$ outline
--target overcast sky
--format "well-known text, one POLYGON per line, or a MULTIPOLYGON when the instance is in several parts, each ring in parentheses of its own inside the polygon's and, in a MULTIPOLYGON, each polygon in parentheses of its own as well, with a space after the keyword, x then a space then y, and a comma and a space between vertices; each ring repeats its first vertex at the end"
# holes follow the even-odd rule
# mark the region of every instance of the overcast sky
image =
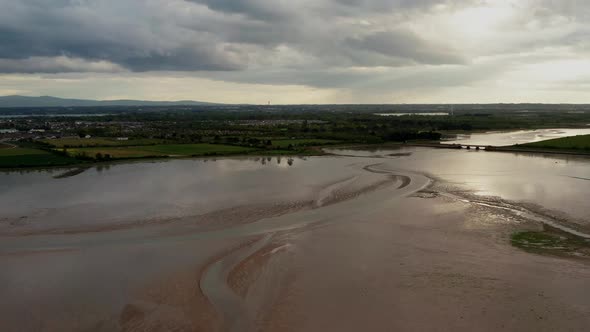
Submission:
POLYGON ((231 103, 435 103, 505 102, 590 103, 590 0, 246 0, 0 0, 0 95, 51 95, 65 97, 100 99, 196 100, 231 103))

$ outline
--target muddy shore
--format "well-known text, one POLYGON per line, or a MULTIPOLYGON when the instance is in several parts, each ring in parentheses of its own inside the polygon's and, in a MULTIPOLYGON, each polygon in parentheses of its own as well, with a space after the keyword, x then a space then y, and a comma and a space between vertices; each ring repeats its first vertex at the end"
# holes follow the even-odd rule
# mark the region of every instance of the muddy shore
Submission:
POLYGON ((507 238, 517 229, 541 230, 543 226, 539 222, 527 219, 493 206, 479 206, 441 195, 432 195, 442 188, 435 185, 428 189, 390 203, 387 207, 354 217, 347 221, 295 232, 260 249, 235 266, 228 281, 248 309, 250 322, 246 325, 239 319, 229 330, 241 331, 247 329, 263 331, 356 331, 360 330, 383 331, 395 330, 526 331, 583 330, 590 322, 590 302, 585 287, 590 271, 588 258, 571 259, 530 254, 510 246, 507 238), (274 288, 268 287, 269 280, 280 281, 274 288))

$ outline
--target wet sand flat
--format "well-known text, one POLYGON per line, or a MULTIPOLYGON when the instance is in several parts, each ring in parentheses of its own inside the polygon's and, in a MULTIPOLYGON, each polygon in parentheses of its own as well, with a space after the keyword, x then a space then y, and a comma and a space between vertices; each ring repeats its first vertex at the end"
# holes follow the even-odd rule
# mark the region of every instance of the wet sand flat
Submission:
MULTIPOLYGON (((583 330, 590 325, 590 267, 588 257, 561 257, 527 253, 510 245, 510 235, 519 230, 543 230, 543 219, 529 218, 537 213, 551 219, 560 211, 562 218, 554 221, 585 230, 586 212, 582 204, 566 205, 562 211, 537 209, 534 201, 515 201, 484 195, 501 191, 482 179, 506 177, 504 166, 507 156, 464 154, 462 161, 479 160, 463 169, 447 164, 453 155, 432 153, 434 164, 425 164, 427 156, 422 148, 398 154, 387 151, 382 155, 312 158, 287 165, 266 160, 232 160, 204 165, 190 161, 145 165, 145 173, 130 173, 126 166, 99 174, 100 181, 112 181, 114 187, 103 186, 125 198, 129 190, 115 184, 126 176, 153 181, 142 184, 141 200, 126 200, 153 204, 163 209, 152 218, 142 217, 153 213, 132 204, 123 219, 112 219, 121 203, 105 196, 90 203, 69 194, 62 200, 51 198, 61 207, 43 214, 34 200, 26 201, 30 208, 2 203, 12 212, 1 214, 0 242, 0 323, 3 331, 314 331, 449 331, 528 331, 583 330), (84 206, 92 206, 92 211, 109 210, 85 217, 84 206), (164 181, 159 177, 173 173, 175 178, 164 181), (483 164, 492 177, 481 176, 483 164), (209 176, 220 176, 218 188, 209 176), (204 172, 193 176, 195 167, 204 172)), ((85 185, 92 183, 91 170, 66 178, 46 178, 41 174, 9 176, 0 197, 27 195, 29 180, 45 192, 74 185, 77 178, 85 185)), ((514 158, 517 175, 525 161, 541 166, 545 183, 575 183, 569 176, 585 177, 584 161, 574 160, 553 169, 556 160, 514 158)), ((587 189, 573 186, 561 196, 572 197, 587 189)), ((526 198, 515 184, 505 192, 526 198)), ((97 191, 90 187, 80 195, 89 198, 97 191)))
POLYGON ((291 276, 289 285, 277 299, 272 311, 261 319, 265 331, 392 331, 583 331, 590 325, 590 293, 587 287, 590 271, 588 262, 532 255, 517 250, 499 241, 490 230, 503 231, 495 226, 475 225, 465 214, 474 219, 478 212, 467 213, 468 207, 436 200, 425 202, 419 198, 408 198, 381 211, 344 223, 300 234, 288 240, 291 250, 289 268, 291 276))

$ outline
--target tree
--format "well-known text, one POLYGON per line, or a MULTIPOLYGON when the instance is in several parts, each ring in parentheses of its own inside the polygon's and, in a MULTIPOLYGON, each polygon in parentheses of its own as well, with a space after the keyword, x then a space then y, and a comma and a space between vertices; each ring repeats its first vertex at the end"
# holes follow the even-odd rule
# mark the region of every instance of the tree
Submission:
POLYGON ((301 126, 301 131, 304 132, 308 132, 309 130, 308 121, 306 120, 304 120, 301 126))

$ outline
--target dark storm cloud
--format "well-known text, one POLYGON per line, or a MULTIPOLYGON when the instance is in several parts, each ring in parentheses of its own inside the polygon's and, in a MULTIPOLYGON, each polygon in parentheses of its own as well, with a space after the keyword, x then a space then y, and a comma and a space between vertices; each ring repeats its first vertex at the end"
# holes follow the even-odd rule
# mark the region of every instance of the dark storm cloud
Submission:
POLYGON ((285 5, 288 2, 280 0, 271 1, 263 0, 244 0, 240 1, 232 0, 188 0, 188 1, 205 5, 211 9, 216 11, 228 13, 241 14, 245 15, 251 18, 267 21, 267 20, 287 19, 291 17, 285 5))
MULTIPOLYGON (((124 70, 139 72, 150 71, 180 71, 195 72, 204 77, 225 77, 229 80, 242 81, 249 79, 252 70, 266 71, 276 76, 288 77, 291 70, 316 79, 302 80, 312 85, 337 86, 342 77, 357 78, 358 73, 342 74, 354 67, 380 67, 466 65, 472 60, 465 50, 411 28, 415 17, 441 11, 451 12, 471 5, 487 2, 482 0, 182 0, 0 0, 0 73, 116 72, 124 70), (215 72, 233 72, 225 76, 215 72), (325 73, 319 78, 317 72, 325 73)), ((525 2, 523 22, 536 20, 547 26, 558 17, 564 17, 585 26, 589 5, 580 1, 570 0, 559 1, 539 0, 525 2)), ((540 48, 553 45, 565 45, 588 50, 587 31, 579 29, 556 37, 534 38, 494 49, 498 53, 520 52, 524 48, 540 48)), ((518 29, 519 22, 509 29, 518 29)), ((485 56, 495 55, 488 51, 485 56)))
MULTIPOLYGON (((188 30, 176 25, 157 11, 159 7, 148 5, 154 1, 147 1, 146 5, 133 1, 121 1, 116 5, 109 1, 27 1, 17 2, 0 0, 0 6, 4 9, 0 14, 0 59, 27 59, 33 57, 53 57, 64 56, 92 61, 108 61, 135 71, 156 70, 235 70, 243 66, 235 57, 235 52, 226 50, 214 36, 188 30)), ((166 5, 163 1, 158 5, 166 5)))
MULTIPOLYGON (((332 21, 341 7, 356 8, 358 15, 383 10, 403 10, 407 8, 429 7, 442 1, 328 0, 321 1, 251 0, 202 0, 180 1, 148 0, 144 1, 122 0, 116 2, 104 0, 26 0, 22 1, 0 0, 0 59, 21 61, 5 61, 1 71, 16 72, 23 68, 22 63, 36 57, 66 57, 88 62, 105 61, 132 71, 149 71, 168 70, 189 71, 242 70, 254 61, 267 58, 274 48, 281 45, 327 64, 375 66, 392 66, 411 63, 427 63, 432 64, 457 63, 460 57, 447 50, 442 52, 410 31, 401 31, 352 37, 363 32, 348 25, 336 25, 332 21)), ((63 66, 55 65, 54 72, 65 71, 63 66)), ((47 73, 52 70, 47 62, 42 71, 47 73)))
POLYGON ((73 59, 63 56, 57 57, 33 57, 25 59, 0 59, 0 72, 5 73, 74 73, 79 72, 112 73, 125 71, 120 66, 104 61, 87 61, 80 59, 73 59))
POLYGON ((379 11, 397 9, 403 10, 404 9, 427 9, 438 4, 466 4, 474 1, 459 0, 451 1, 429 0, 334 0, 335 3, 348 6, 354 8, 360 8, 369 9, 375 11, 379 11))

